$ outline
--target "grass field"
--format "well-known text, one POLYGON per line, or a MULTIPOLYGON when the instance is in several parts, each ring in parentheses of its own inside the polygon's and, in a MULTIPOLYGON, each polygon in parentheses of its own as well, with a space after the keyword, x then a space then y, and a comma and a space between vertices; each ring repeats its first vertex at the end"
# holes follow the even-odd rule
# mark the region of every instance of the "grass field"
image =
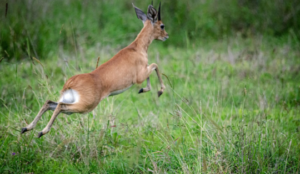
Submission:
POLYGON ((73 75, 92 71, 96 66, 98 57, 100 57, 99 65, 113 56, 122 47, 96 44, 93 48, 79 42, 75 52, 69 53, 60 50, 56 53, 49 53, 48 59, 38 60, 29 56, 21 61, 9 61, 3 60, 0 64, 0 173, 165 173, 299 173, 300 169, 300 73, 300 53, 288 39, 284 40, 260 37, 247 38, 234 37, 218 41, 190 43, 183 47, 161 46, 165 43, 153 42, 149 50, 149 63, 156 62, 161 69, 167 89, 161 97, 156 97, 159 86, 155 72, 150 77, 153 91, 143 94, 138 94, 139 89, 147 84, 133 86, 122 94, 103 100, 94 111, 88 114, 59 115, 49 133, 41 138, 37 139, 37 133, 45 127, 53 111, 46 112, 33 131, 20 135, 20 129, 31 122, 43 104, 47 99, 56 100, 65 81, 73 75))
MULTIPOLYGON (((146 81, 141 85, 134 85, 126 92, 103 100, 94 111, 88 114, 59 115, 48 134, 38 140, 37 135, 49 121, 52 111, 45 113, 34 130, 21 135, 20 130, 32 121, 46 100, 57 100, 65 81, 73 75, 90 72, 95 69, 99 57, 99 65, 105 62, 113 56, 122 48, 131 43, 142 27, 142 23, 135 16, 131 1, 115 0, 94 1, 88 0, 54 0, 50 1, 18 0, 4 0, 0 7, 0 173, 170 173, 300 173, 300 55, 299 24, 298 20, 300 6, 296 0, 290 1, 276 0, 272 1, 232 0, 220 1, 193 0, 181 1, 163 0, 162 17, 170 37, 166 42, 153 41, 149 49, 149 63, 158 63, 166 88, 163 95, 158 99, 157 92, 160 88, 155 72, 149 77, 153 88, 149 93, 138 94, 139 89, 146 86, 146 81)), ((133 1, 139 7, 144 11, 151 1, 133 1)), ((155 7, 159 3, 154 1, 155 7)))

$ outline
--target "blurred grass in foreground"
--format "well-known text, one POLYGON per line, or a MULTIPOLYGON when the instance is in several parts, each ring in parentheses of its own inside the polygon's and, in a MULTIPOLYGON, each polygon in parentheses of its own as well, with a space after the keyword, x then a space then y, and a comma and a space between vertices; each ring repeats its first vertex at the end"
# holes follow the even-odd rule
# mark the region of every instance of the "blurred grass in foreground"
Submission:
POLYGON ((156 93, 159 88, 155 73, 151 74, 152 91, 144 94, 136 94, 141 86, 136 85, 124 93, 102 101, 94 111, 86 115, 74 114, 70 116, 61 114, 56 120, 50 132, 40 139, 36 138, 38 132, 44 128, 50 118, 52 110, 45 114, 33 131, 20 136, 20 128, 31 122, 46 99, 56 100, 65 80, 75 74, 88 72, 94 69, 99 55, 101 63, 105 62, 117 52, 120 48, 98 45, 91 47, 86 44, 78 44, 78 52, 72 54, 61 51, 40 62, 28 59, 21 62, 13 62, 1 61, 0 66, 1 75, 0 114, 0 173, 152 173, 299 173, 300 139, 299 135, 300 125, 299 115, 300 95, 300 69, 299 50, 294 50, 291 43, 276 39, 260 37, 244 39, 236 37, 221 41, 214 41, 191 45, 188 49, 171 46, 159 47, 159 42, 155 40, 149 49, 149 63, 156 62, 165 75, 163 79, 168 89, 158 100, 156 93))

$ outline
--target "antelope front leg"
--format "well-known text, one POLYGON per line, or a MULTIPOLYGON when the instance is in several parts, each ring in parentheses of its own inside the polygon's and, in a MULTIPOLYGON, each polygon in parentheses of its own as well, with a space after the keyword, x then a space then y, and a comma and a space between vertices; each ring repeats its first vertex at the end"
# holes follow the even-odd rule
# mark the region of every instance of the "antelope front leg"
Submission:
POLYGON ((55 110, 55 109, 57 105, 57 103, 49 100, 47 100, 40 110, 35 118, 29 125, 24 128, 21 129, 21 134, 22 134, 30 130, 34 129, 37 123, 40 119, 41 117, 46 111, 51 110, 55 110))
POLYGON ((143 70, 145 71, 141 73, 139 77, 140 81, 144 81, 147 77, 147 89, 148 87, 148 81, 149 83, 149 87, 150 85, 150 81, 148 79, 152 71, 155 70, 159 80, 161 86, 161 90, 158 91, 158 97, 160 97, 163 92, 165 88, 165 87, 161 78, 161 77, 157 64, 153 63, 151 65, 147 66, 147 68, 143 70))
POLYGON ((161 89, 162 90, 158 91, 158 97, 160 97, 163 92, 165 88, 165 85, 163 83, 159 70, 157 65, 153 63, 153 64, 150 65, 151 68, 151 65, 154 69, 155 68, 156 73, 158 77, 161 87, 161 89))
POLYGON ((151 90, 150 78, 148 76, 147 80, 147 84, 146 88, 141 88, 139 92, 138 91, 139 95, 141 93, 147 92, 151 90))

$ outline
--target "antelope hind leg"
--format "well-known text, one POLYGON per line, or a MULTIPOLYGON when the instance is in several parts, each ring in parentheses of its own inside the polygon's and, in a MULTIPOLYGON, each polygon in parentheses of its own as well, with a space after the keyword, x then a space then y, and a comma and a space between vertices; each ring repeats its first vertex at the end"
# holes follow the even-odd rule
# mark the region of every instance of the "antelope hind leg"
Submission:
POLYGON ((50 100, 47 100, 40 110, 35 118, 30 124, 25 127, 21 129, 21 134, 22 134, 30 130, 34 129, 37 123, 40 119, 43 114, 47 111, 50 110, 55 110, 57 106, 57 103, 50 100))
POLYGON ((56 118, 61 112, 63 113, 72 114, 73 112, 73 111, 70 106, 72 106, 72 104, 62 103, 58 103, 52 115, 50 120, 45 128, 40 132, 39 131, 38 138, 39 138, 44 135, 48 133, 50 130, 56 118))

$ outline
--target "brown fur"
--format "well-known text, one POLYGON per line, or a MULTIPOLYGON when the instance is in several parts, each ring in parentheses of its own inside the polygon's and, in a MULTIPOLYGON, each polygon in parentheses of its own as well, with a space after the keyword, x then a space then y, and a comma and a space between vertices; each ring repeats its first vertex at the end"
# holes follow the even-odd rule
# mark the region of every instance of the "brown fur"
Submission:
MULTIPOLYGON (((165 87, 162 81, 158 68, 156 64, 152 64, 148 66, 148 57, 147 53, 148 47, 154 39, 159 40, 164 40, 169 37, 165 30, 161 29, 162 20, 152 24, 150 20, 146 20, 143 28, 136 38, 130 45, 119 51, 116 55, 93 71, 89 73, 76 75, 67 80, 63 87, 61 94, 62 95, 64 91, 71 89, 75 90, 79 95, 79 101, 75 103, 70 104, 59 102, 57 106, 48 124, 39 135, 39 137, 49 132, 52 125, 55 119, 60 112, 69 113, 86 113, 92 111, 98 104, 102 100, 107 97, 113 92, 125 89, 136 83, 140 84, 148 78, 147 83, 147 88, 143 88, 145 92, 149 91, 151 87, 150 88, 149 75, 155 69, 161 85, 161 89, 158 93, 160 97, 165 87)), ((23 133, 34 128, 37 122, 45 111, 49 110, 49 102, 47 101, 32 123, 25 128, 21 129, 23 133)))
POLYGON ((79 92, 80 97, 80 101, 73 105, 76 105, 76 111, 82 113, 88 112, 94 109, 98 104, 101 100, 108 96, 111 92, 121 90, 126 88, 134 84, 139 84, 146 80, 147 76, 145 71, 146 71, 148 64, 148 58, 147 51, 149 46, 153 39, 158 39, 162 40, 162 38, 167 36, 166 30, 161 30, 160 26, 163 22, 159 21, 153 26, 149 20, 145 22, 144 27, 136 39, 131 44, 120 51, 112 58, 108 61, 100 66, 95 70, 90 73, 77 75, 70 78, 65 84, 63 88, 62 92, 68 89, 73 89, 79 92))

